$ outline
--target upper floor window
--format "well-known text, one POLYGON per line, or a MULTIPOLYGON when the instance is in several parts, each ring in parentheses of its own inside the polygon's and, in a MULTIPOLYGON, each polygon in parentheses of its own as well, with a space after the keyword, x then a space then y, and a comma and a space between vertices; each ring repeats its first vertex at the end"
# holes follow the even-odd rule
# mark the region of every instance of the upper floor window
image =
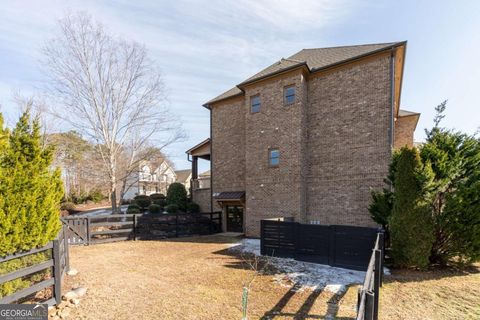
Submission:
POLYGON ((277 166, 279 165, 279 161, 280 153, 278 149, 270 149, 269 152, 269 166, 277 166))
POLYGON ((295 86, 289 86, 284 88, 284 103, 285 105, 292 104, 295 102, 295 86))
POLYGON ((260 97, 259 95, 255 95, 250 98, 251 110, 252 113, 256 113, 260 111, 260 105, 261 107, 260 101, 260 97))

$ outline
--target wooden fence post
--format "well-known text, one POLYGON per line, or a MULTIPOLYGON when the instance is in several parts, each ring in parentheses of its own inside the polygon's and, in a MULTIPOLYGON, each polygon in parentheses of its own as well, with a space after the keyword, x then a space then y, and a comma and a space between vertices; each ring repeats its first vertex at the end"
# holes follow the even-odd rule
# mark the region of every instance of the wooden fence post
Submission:
POLYGON ((176 213, 175 216, 175 234, 177 238, 179 237, 178 230, 178 213, 176 213))
POLYGON ((373 291, 374 289, 374 305, 373 312, 374 320, 378 319, 380 289, 381 273, 382 273, 381 266, 381 259, 382 255, 381 250, 375 250, 374 253, 375 257, 374 274, 374 283, 373 281, 374 286, 373 291))
POLYGON ((86 221, 87 237, 87 245, 90 245, 91 239, 90 223, 91 221, 90 222, 90 217, 86 217, 86 221))
POLYGON ((62 301, 61 296, 61 265, 60 250, 60 246, 59 242, 57 239, 53 240, 53 246, 54 278, 54 296, 57 306, 62 301))
POLYGON ((137 214, 134 214, 133 219, 133 227, 134 241, 138 240, 137 239, 137 214))
POLYGON ((62 227, 62 228, 64 247, 65 262, 65 266, 67 273, 70 269, 69 258, 69 246, 68 239, 66 233, 66 228, 63 224, 62 227))

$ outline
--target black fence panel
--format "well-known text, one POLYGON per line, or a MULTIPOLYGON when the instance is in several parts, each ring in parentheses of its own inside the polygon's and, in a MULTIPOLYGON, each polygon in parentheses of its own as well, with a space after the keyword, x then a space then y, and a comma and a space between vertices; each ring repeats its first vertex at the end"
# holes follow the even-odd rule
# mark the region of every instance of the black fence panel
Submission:
POLYGON ((352 269, 366 270, 377 235, 378 229, 360 227, 335 225, 330 227, 333 234, 334 244, 333 243, 334 251, 334 266, 352 269))
POLYGON ((264 255, 279 257, 293 257, 295 254, 296 223, 292 222, 261 220, 261 254, 264 255))
POLYGON ((330 257, 330 226, 314 225, 308 225, 296 224, 297 233, 296 231, 295 258, 297 260, 317 263, 326 264, 331 264, 330 257))
POLYGON ((293 258, 297 260, 302 261, 326 264, 333 266, 359 270, 366 270, 375 241, 378 230, 373 228, 368 228, 352 226, 332 225, 328 226, 324 225, 302 224, 293 222, 270 220, 261 220, 261 254, 271 256, 293 258))

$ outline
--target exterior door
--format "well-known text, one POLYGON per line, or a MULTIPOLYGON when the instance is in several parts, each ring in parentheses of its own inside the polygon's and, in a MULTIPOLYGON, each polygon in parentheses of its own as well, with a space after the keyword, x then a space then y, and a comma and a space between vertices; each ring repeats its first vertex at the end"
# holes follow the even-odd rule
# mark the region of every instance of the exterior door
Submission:
POLYGON ((244 232, 243 229, 243 207, 239 206, 234 206, 228 205, 230 206, 226 206, 226 222, 227 232, 244 232))

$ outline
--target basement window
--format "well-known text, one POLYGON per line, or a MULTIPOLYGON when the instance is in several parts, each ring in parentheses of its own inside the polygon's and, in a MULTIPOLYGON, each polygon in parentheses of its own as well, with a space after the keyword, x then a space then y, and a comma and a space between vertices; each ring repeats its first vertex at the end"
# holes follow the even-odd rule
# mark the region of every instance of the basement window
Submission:
POLYGON ((280 153, 278 149, 270 149, 269 152, 269 166, 274 167, 278 166, 279 165, 279 161, 280 153))
POLYGON ((260 96, 258 95, 254 95, 256 96, 252 96, 250 100, 251 106, 251 111, 252 113, 256 113, 260 112, 260 108, 261 104, 260 101, 260 96))
POLYGON ((295 86, 289 86, 284 88, 284 104, 286 105, 293 104, 295 101, 295 86))

